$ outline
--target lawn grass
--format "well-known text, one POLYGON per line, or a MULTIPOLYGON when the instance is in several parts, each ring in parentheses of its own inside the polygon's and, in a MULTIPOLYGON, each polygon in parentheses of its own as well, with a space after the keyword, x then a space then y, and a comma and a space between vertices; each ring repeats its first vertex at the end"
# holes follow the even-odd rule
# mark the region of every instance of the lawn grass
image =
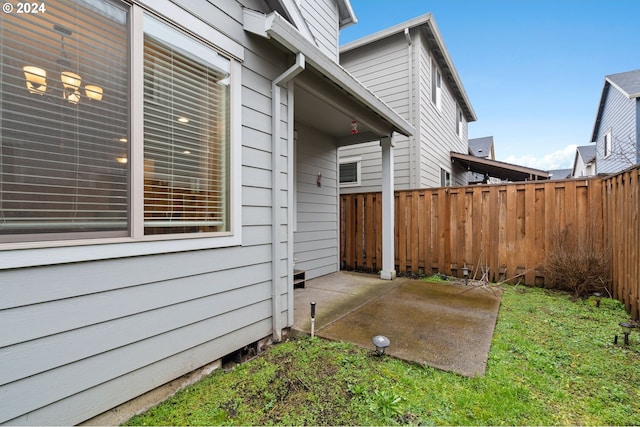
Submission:
POLYGON ((592 300, 571 301, 568 294, 533 288, 505 285, 485 376, 470 378, 386 357, 374 356, 372 350, 347 344, 306 337, 293 339, 271 347, 262 355, 227 372, 220 370, 147 412, 130 420, 129 425, 482 425, 640 425, 640 334, 633 332, 629 349, 613 343, 614 335, 620 333, 618 323, 629 319, 620 302, 605 298, 598 309, 592 300))

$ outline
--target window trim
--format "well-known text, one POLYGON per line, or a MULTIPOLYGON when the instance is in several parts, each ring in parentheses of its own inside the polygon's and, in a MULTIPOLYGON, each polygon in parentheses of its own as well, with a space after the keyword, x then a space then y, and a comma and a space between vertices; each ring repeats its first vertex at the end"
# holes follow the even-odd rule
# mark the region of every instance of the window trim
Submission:
POLYGON ((339 187, 343 188, 362 186, 362 170, 361 172, 362 167, 361 163, 362 163, 362 156, 352 156, 350 157, 340 158, 339 162, 338 173, 338 179, 339 187), (348 182, 344 183, 340 182, 340 166, 347 163, 356 163, 356 181, 352 182, 348 182))
POLYGON ((241 202, 242 180, 241 140, 242 130, 242 81, 242 65, 238 59, 244 57, 244 48, 176 6, 154 1, 154 10, 133 4, 129 10, 131 43, 130 48, 131 61, 130 112, 131 139, 130 150, 130 232, 128 237, 114 237, 4 243, 0 244, 0 269, 128 257, 153 254, 235 246, 242 243, 242 206, 241 202), (230 95, 230 109, 229 180, 229 231, 216 233, 197 233, 154 235, 144 236, 144 183, 143 138, 144 97, 143 70, 144 35, 143 28, 144 14, 149 12, 156 18, 190 36, 231 60, 230 95), (214 33, 213 41, 217 44, 221 37, 227 39, 223 47, 239 46, 241 50, 233 48, 235 55, 229 55, 227 49, 219 49, 203 41, 214 33), (178 16, 182 25, 178 26, 157 13, 170 14, 176 20, 178 16), (184 31, 186 27, 191 28, 190 32, 184 31))
POLYGON ((603 158, 609 158, 612 154, 612 130, 608 129, 603 136, 603 158))
POLYGON ((451 187, 453 186, 453 182, 451 170, 440 164, 440 181, 441 187, 451 187), (447 176, 448 178, 448 185, 446 182, 447 176))

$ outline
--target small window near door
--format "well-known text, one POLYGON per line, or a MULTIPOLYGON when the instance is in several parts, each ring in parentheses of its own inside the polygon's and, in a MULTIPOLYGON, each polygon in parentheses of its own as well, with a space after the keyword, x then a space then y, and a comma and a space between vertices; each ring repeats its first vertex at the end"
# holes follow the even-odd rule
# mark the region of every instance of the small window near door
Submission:
POLYGON ((361 162, 360 158, 348 158, 340 160, 339 171, 339 178, 340 186, 345 187, 353 186, 357 186, 361 185, 361 162))
POLYGON ((447 187, 451 186, 451 174, 450 172, 446 170, 441 168, 441 186, 443 187, 447 187))

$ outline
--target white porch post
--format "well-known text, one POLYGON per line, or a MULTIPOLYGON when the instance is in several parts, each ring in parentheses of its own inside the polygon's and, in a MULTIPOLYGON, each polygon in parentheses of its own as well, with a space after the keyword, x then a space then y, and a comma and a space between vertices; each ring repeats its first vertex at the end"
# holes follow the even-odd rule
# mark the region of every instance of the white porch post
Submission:
POLYGON ((382 269, 380 272, 380 279, 393 280, 396 276, 395 266, 394 239, 394 147, 394 143, 393 135, 381 139, 380 144, 382 148, 382 269))

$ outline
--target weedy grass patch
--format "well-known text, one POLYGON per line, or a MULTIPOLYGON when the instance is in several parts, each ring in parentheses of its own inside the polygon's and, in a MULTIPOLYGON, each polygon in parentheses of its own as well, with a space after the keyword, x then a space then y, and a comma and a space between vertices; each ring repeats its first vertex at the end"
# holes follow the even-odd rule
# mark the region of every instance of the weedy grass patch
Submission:
POLYGON ((273 346, 260 356, 229 371, 219 370, 145 413, 129 420, 128 425, 640 425, 640 333, 632 333, 630 348, 613 344, 614 334, 620 334, 619 322, 629 320, 622 304, 614 300, 603 299, 598 309, 592 299, 573 301, 567 293, 519 286, 503 285, 504 291, 485 376, 469 378, 387 357, 374 356, 373 351, 349 344, 307 337, 297 338, 273 346))

